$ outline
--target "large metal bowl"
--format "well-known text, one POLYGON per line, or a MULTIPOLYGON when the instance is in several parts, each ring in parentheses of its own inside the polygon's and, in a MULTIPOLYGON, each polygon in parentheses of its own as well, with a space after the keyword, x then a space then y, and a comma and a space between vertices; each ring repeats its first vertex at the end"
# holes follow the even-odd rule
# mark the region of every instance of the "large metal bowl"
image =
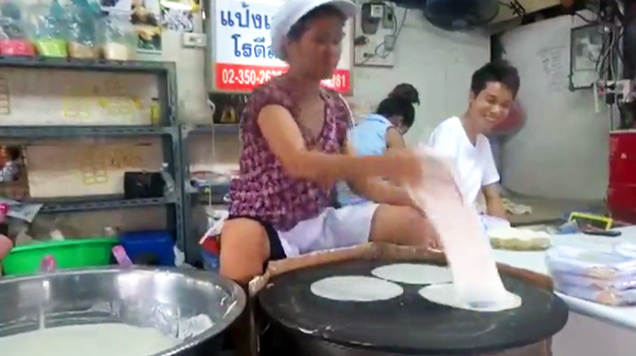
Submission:
POLYGON ((24 277, 0 279, 0 337, 36 330, 43 326, 47 328, 70 325, 119 322, 142 327, 154 327, 167 334, 178 335, 182 343, 152 356, 216 355, 221 345, 221 334, 240 315, 245 306, 246 298, 241 288, 232 282, 212 273, 200 271, 184 271, 172 269, 137 268, 109 268, 70 270, 24 277), (192 321, 196 324, 198 319, 199 327, 192 327, 192 321))

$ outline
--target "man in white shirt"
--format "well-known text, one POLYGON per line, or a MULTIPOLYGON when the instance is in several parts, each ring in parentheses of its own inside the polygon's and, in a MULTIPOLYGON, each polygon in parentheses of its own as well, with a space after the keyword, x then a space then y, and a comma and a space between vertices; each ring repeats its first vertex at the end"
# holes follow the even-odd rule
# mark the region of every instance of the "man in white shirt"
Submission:
POLYGON ((439 153, 452 159, 459 175, 459 184, 466 203, 476 207, 480 192, 484 194, 487 215, 506 219, 506 213, 499 191, 498 185, 500 178, 497 170, 489 141, 485 134, 489 133, 496 124, 506 118, 519 89, 520 81, 517 69, 503 60, 486 64, 473 74, 470 88, 468 109, 462 116, 449 118, 438 125, 429 138, 429 146, 439 153))

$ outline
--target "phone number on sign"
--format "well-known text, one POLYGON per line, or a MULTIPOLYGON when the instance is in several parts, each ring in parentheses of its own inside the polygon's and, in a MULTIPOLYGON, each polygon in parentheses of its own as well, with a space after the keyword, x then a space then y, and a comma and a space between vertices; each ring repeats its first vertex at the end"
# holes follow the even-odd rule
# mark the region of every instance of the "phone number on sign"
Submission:
POLYGON ((233 88, 237 86, 240 88, 244 87, 252 88, 268 82, 272 77, 283 75, 283 70, 261 69, 245 69, 225 68, 221 70, 221 82, 233 88))
MULTIPOLYGON (((221 91, 248 92, 255 88, 267 82, 273 78, 281 75, 287 71, 287 68, 275 67, 263 67, 236 65, 220 64, 216 64, 215 75, 216 89, 221 91)), ((342 70, 337 70, 331 79, 323 81, 323 85, 332 89, 344 93, 349 91, 349 72, 342 70)))

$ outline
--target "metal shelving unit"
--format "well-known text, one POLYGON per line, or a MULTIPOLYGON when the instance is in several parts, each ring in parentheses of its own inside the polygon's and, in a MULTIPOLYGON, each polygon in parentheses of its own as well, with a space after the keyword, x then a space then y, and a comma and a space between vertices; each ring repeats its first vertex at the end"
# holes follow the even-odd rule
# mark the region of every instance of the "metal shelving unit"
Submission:
MULTIPOLYGON (((183 184, 183 209, 184 226, 186 227, 185 238, 186 243, 185 248, 186 259, 190 262, 194 262, 200 260, 199 236, 195 234, 194 230, 196 226, 193 222, 193 206, 203 201, 202 196, 203 192, 198 188, 193 186, 190 181, 190 162, 188 144, 188 140, 192 135, 201 134, 228 135, 239 135, 239 124, 216 124, 214 125, 181 125, 182 154, 183 170, 184 177, 183 184)), ((212 204, 217 205, 222 205, 227 204, 222 200, 229 190, 229 185, 216 185, 209 188, 212 198, 212 204)))
POLYGON ((41 69, 56 69, 79 70, 84 70, 108 72, 127 72, 157 74, 157 73, 174 71, 175 67, 173 62, 145 61, 124 61, 102 60, 63 58, 56 58, 38 57, 34 58, 9 56, 5 57, 0 56, 0 66, 14 68, 41 69))
POLYGON ((156 76, 158 85, 158 96, 162 117, 162 126, 0 126, 0 139, 26 139, 30 141, 45 138, 115 137, 156 136, 161 137, 162 142, 164 162, 168 164, 168 170, 175 182, 175 189, 169 195, 160 198, 138 199, 125 199, 121 196, 87 196, 79 198, 34 199, 27 202, 44 203, 41 213, 56 213, 122 209, 158 206, 165 206, 167 211, 167 226, 174 234, 178 245, 183 249, 185 244, 185 234, 183 200, 184 175, 182 171, 181 134, 178 126, 176 69, 175 62, 87 60, 77 59, 0 57, 0 68, 45 69, 69 70, 99 72, 133 73, 150 74, 156 76))
POLYGON ((117 137, 126 136, 146 136, 169 135, 175 135, 178 129, 174 127, 125 126, 18 126, 0 126, 0 137, 5 138, 60 138, 83 137, 96 137, 113 136, 117 137))
POLYGON ((44 204, 39 213, 61 213, 106 210, 110 210, 130 208, 136 208, 156 206, 164 206, 178 203, 175 199, 168 197, 156 198, 126 199, 119 197, 110 198, 102 196, 94 196, 92 197, 82 197, 90 199, 74 199, 64 200, 60 199, 32 200, 28 202, 44 204))

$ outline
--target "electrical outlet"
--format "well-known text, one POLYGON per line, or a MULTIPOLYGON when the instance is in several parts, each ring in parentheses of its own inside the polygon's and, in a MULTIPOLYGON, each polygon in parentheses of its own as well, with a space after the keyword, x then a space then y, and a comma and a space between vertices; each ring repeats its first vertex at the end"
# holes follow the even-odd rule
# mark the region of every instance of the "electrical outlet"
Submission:
POLYGON ((396 42, 397 39, 395 35, 386 35, 384 38, 384 46, 387 51, 394 51, 396 42))
POLYGON ((182 46, 186 48, 205 48, 207 45, 207 38, 206 34, 200 33, 183 33, 182 42, 182 46))
POLYGON ((371 18, 380 19, 384 17, 384 13, 385 5, 383 4, 372 4, 370 10, 370 16, 371 18))
POLYGON ((364 3, 361 16, 356 16, 355 21, 354 38, 356 39, 354 47, 354 64, 357 66, 373 66, 390 67, 394 66, 396 41, 395 31, 396 17, 393 9, 385 3, 379 0, 371 0, 364 3))

